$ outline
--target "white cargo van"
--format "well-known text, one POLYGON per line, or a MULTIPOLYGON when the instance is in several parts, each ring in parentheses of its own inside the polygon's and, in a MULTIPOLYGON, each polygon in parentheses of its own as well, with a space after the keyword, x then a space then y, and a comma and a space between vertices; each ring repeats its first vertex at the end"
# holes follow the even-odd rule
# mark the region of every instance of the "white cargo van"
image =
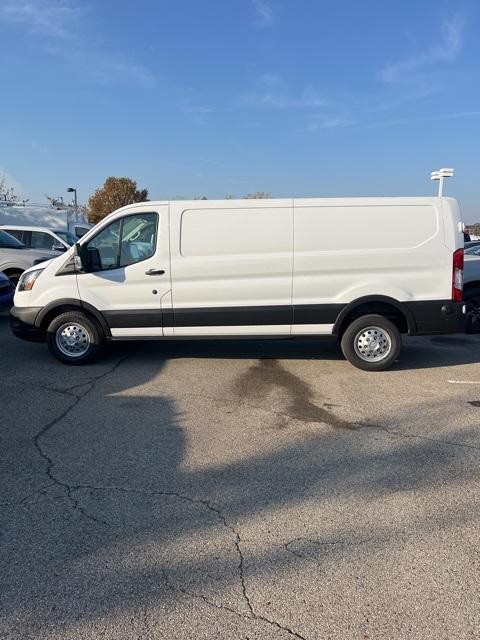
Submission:
POLYGON ((84 364, 98 354, 105 340, 191 338, 331 336, 340 340, 344 355, 357 367, 367 370, 384 370, 399 356, 402 334, 416 335, 449 333, 463 331, 465 310, 462 302, 463 226, 455 199, 434 197, 428 198, 364 198, 145 202, 121 208, 100 222, 71 249, 43 267, 28 270, 20 279, 11 316, 13 333, 24 339, 46 341, 52 353, 64 363, 84 364))

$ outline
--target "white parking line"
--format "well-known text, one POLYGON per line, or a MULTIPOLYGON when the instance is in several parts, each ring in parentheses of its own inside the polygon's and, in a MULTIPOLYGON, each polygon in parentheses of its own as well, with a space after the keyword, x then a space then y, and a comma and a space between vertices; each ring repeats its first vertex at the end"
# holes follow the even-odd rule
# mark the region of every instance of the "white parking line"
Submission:
POLYGON ((455 384, 477 385, 480 385, 480 381, 471 381, 453 380, 448 380, 448 383, 455 384))

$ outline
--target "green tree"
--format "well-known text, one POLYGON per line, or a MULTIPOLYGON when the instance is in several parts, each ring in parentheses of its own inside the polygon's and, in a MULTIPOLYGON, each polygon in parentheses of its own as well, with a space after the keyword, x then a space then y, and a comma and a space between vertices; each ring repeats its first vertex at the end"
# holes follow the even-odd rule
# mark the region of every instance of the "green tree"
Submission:
POLYGON ((474 229, 474 235, 480 236, 480 224, 475 224, 474 229))
POLYGON ((121 207, 138 202, 148 201, 148 189, 138 189, 136 181, 126 177, 108 177, 102 187, 96 190, 94 194, 89 198, 88 205, 88 218, 91 223, 96 223, 115 210, 121 207))

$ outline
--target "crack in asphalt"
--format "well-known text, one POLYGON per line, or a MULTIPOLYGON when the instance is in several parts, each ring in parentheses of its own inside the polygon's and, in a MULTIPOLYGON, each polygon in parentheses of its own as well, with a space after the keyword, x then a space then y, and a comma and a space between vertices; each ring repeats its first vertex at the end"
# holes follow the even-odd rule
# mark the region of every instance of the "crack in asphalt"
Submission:
POLYGON ((19 505, 23 504, 28 500, 34 496, 40 493, 46 489, 56 484, 55 482, 50 482, 37 488, 33 491, 27 494, 18 500, 9 500, 0 502, 0 507, 6 507, 19 505))
MULTIPOLYGON (((227 610, 243 618, 262 621, 268 624, 288 633, 299 640, 306 640, 305 637, 280 623, 257 612, 254 608, 247 590, 244 566, 244 558, 241 546, 242 541, 239 533, 227 520, 220 508, 207 500, 193 497, 173 491, 163 491, 145 490, 127 487, 105 486, 78 485, 69 487, 72 492, 84 490, 93 491, 132 493, 137 495, 171 497, 194 505, 203 507, 215 514, 218 520, 233 536, 235 548, 238 556, 238 573, 244 601, 249 611, 248 616, 237 611, 209 600, 202 596, 198 596, 176 587, 174 589, 192 597, 197 597, 202 599, 210 605, 227 610)), ((82 513, 93 520, 107 525, 109 524, 88 514, 83 509, 82 513)))
POLYGON ((403 432, 388 428, 378 424, 363 424, 359 423, 359 429, 373 429, 391 435, 397 436, 403 439, 418 439, 446 445, 454 447, 468 448, 474 450, 480 450, 480 446, 467 443, 463 443, 435 438, 430 437, 417 434, 407 434, 403 432))
MULTIPOLYGON (((248 617, 236 611, 209 601, 202 597, 203 600, 212 606, 230 611, 241 617, 261 621, 287 633, 298 640, 306 640, 302 635, 283 625, 255 611, 248 593, 245 579, 244 558, 241 546, 241 538, 239 533, 227 520, 219 507, 204 499, 197 498, 170 491, 149 491, 124 487, 104 487, 80 484, 73 485, 59 478, 54 472, 54 462, 41 445, 41 440, 48 432, 62 421, 95 387, 97 383, 115 371, 131 354, 128 354, 107 371, 90 381, 67 388, 59 389, 50 388, 49 390, 71 396, 75 399, 62 413, 42 427, 33 438, 34 445, 40 456, 47 464, 46 473, 52 482, 48 486, 56 485, 65 490, 66 495, 74 510, 78 511, 82 516, 98 524, 109 526, 107 522, 87 512, 74 495, 78 491, 86 490, 90 492, 97 491, 135 493, 141 495, 173 497, 197 506, 202 506, 212 512, 229 532, 233 534, 235 547, 238 557, 238 573, 242 591, 242 595, 249 612, 248 617), (82 393, 73 393, 73 389, 87 387, 82 393)), ((144 611, 144 632, 148 633, 147 611, 144 611)), ((185 594, 189 595, 185 590, 185 594)))
MULTIPOLYGON (((127 487, 105 486, 95 486, 84 484, 72 484, 58 477, 54 471, 54 460, 48 454, 42 445, 42 438, 70 414, 101 380, 112 373, 131 355, 130 353, 116 362, 113 367, 87 382, 60 389, 44 387, 51 391, 66 395, 74 399, 63 412, 40 429, 33 438, 33 443, 39 455, 47 464, 46 473, 51 482, 25 497, 22 501, 55 484, 63 489, 73 509, 79 512, 81 516, 97 524, 109 527, 108 522, 88 512, 79 502, 76 492, 87 491, 91 493, 96 491, 134 493, 139 495, 171 497, 206 509, 215 515, 217 519, 233 537, 233 541, 238 559, 237 571, 243 598, 248 614, 211 600, 205 596, 192 593, 183 588, 171 584, 166 573, 163 569, 165 585, 169 590, 181 593, 188 597, 200 599, 210 606, 227 611, 243 619, 260 621, 288 634, 299 640, 306 640, 304 636, 290 628, 256 611, 248 591, 245 574, 245 562, 240 534, 233 525, 229 523, 221 508, 205 499, 196 498, 173 491, 144 490, 127 487)), ((302 388, 301 400, 306 401, 308 406, 297 415, 248 404, 234 398, 226 399, 212 397, 208 399, 227 404, 232 403, 286 418, 303 422, 319 422, 326 425, 351 429, 364 429, 369 428, 406 439, 413 438, 428 440, 451 446, 458 446, 479 450, 478 446, 447 441, 414 434, 409 435, 377 424, 353 423, 343 421, 324 409, 313 404, 309 396, 302 388)), ((323 542, 303 537, 299 537, 289 541, 283 545, 286 551, 302 559, 315 560, 290 547, 297 542, 307 542, 318 547, 338 545, 358 546, 370 542, 371 538, 355 541, 336 540, 323 542)), ((143 633, 147 638, 150 633, 147 608, 143 612, 143 633)), ((279 386, 285 387, 290 378, 284 380, 285 375, 282 371, 282 377, 279 386)), ((298 408, 298 403, 292 402, 293 408, 298 408)), ((188 394, 194 396, 199 394, 188 394)))
POLYGON ((74 398, 74 400, 62 413, 43 426, 35 435, 33 439, 33 444, 39 455, 47 463, 46 473, 51 482, 50 486, 54 484, 64 489, 73 509, 78 510, 84 516, 97 522, 98 520, 86 513, 82 507, 79 507, 78 502, 72 495, 73 486, 57 477, 53 471, 54 463, 52 459, 46 452, 41 444, 41 439, 53 428, 57 425, 95 388, 96 384, 115 371, 131 354, 128 354, 117 361, 111 368, 94 378, 83 384, 75 385, 66 390, 60 391, 57 389, 48 389, 55 392, 64 393, 74 398), (79 394, 73 394, 70 390, 79 387, 87 387, 83 393, 79 394))
POLYGON ((287 633, 292 637, 302 640, 306 640, 306 638, 292 629, 253 611, 250 602, 247 600, 250 612, 248 615, 240 612, 233 608, 223 604, 214 601, 201 594, 195 594, 181 587, 173 585, 169 580, 166 571, 162 569, 165 587, 173 592, 182 594, 192 599, 196 599, 201 600, 211 607, 220 610, 226 611, 233 614, 243 620, 253 620, 265 623, 287 633))
POLYGON ((295 550, 290 548, 290 546, 298 542, 307 542, 318 547, 343 545, 346 546, 360 546, 369 542, 375 541, 379 541, 379 538, 374 537, 357 540, 342 540, 320 541, 301 536, 291 540, 282 545, 285 550, 299 558, 316 561, 316 558, 312 558, 307 555, 304 555, 295 550))

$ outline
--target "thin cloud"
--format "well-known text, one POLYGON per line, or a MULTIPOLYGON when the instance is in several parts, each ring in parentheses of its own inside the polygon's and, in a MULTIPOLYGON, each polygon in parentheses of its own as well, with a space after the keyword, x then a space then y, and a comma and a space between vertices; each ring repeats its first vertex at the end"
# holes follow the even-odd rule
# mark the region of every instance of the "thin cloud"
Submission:
POLYGON ((306 130, 311 132, 316 131, 322 129, 331 129, 343 127, 351 126, 356 123, 348 116, 337 116, 333 115, 331 116, 323 116, 314 119, 307 125, 306 130))
POLYGON ((57 56, 77 70, 103 86, 109 86, 121 82, 130 81, 144 87, 153 87, 156 83, 156 77, 147 67, 128 58, 116 51, 107 49, 104 45, 91 40, 86 34, 91 31, 86 18, 90 8, 80 5, 77 0, 0 0, 0 23, 22 25, 35 38, 31 38, 36 47, 52 55, 57 56))
POLYGON ((26 25, 29 30, 44 35, 59 38, 67 38, 71 36, 71 25, 85 12, 85 8, 70 3, 65 0, 33 0, 29 1, 21 0, 4 0, 0 6, 0 20, 9 23, 17 23, 26 25))
POLYGON ((198 160, 204 164, 216 167, 224 167, 225 165, 224 163, 214 160, 208 159, 203 157, 199 157, 198 160))
POLYGON ((300 91, 292 91, 286 82, 281 76, 272 74, 262 74, 257 79, 255 83, 255 91, 244 93, 240 98, 240 103, 258 107, 268 107, 278 109, 299 109, 318 108, 326 106, 331 103, 311 87, 306 87, 300 91))
POLYGON ((255 93, 247 94, 242 97, 242 102, 253 106, 268 107, 272 107, 278 109, 300 109, 321 107, 330 104, 324 98, 307 92, 297 98, 290 95, 270 93, 255 93))
POLYGON ((455 112, 430 116, 419 117, 379 122, 364 125, 358 128, 365 129, 371 129, 404 125, 421 123, 424 122, 426 123, 445 120, 466 118, 473 117, 480 117, 480 110, 470 110, 472 111, 455 112))
POLYGON ((263 27, 269 27, 273 25, 275 21, 275 12, 274 7, 270 1, 266 0, 253 0, 253 10, 255 21, 255 25, 263 27))
POLYGON ((192 105, 183 103, 185 104, 180 104, 180 108, 183 113, 188 115, 203 116, 210 114, 215 110, 212 107, 204 105, 192 105))
POLYGON ((441 32, 440 43, 431 47, 426 51, 418 53, 398 62, 386 65, 379 73, 379 79, 386 83, 398 83, 409 79, 420 71, 423 71, 442 63, 452 63, 458 56, 462 48, 463 42, 465 21, 463 16, 458 12, 443 21, 441 27, 441 32))
POLYGON ((189 117, 192 121, 198 124, 204 124, 207 120, 210 115, 214 112, 214 108, 208 105, 202 104, 193 104, 186 99, 185 99, 180 103, 179 107, 181 111, 184 115, 189 117))
POLYGON ((257 80, 257 84, 269 88, 279 89, 280 88, 285 89, 287 86, 287 84, 283 78, 276 74, 266 73, 260 75, 257 80))

